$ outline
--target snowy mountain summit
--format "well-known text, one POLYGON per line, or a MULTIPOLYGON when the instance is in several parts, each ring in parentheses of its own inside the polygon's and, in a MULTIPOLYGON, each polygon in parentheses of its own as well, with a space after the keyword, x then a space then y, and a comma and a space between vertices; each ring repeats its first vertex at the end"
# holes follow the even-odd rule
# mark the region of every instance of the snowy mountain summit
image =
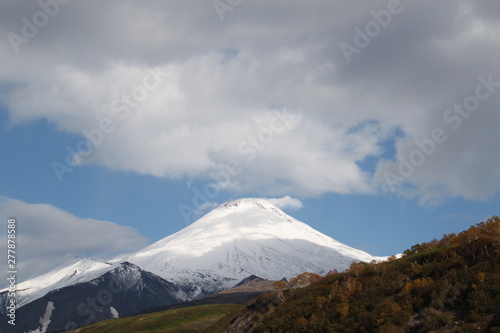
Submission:
MULTIPOLYGON (((384 260, 386 257, 374 257, 367 253, 347 246, 319 232, 286 214, 274 205, 263 199, 250 198, 236 200, 224 203, 187 227, 137 252, 120 256, 106 262, 98 260, 84 259, 73 261, 50 272, 19 284, 17 290, 18 302, 21 307, 54 290, 93 280, 127 262, 134 264, 143 270, 154 274, 179 288, 174 297, 182 301, 197 299, 234 286, 244 279, 252 275, 272 280, 292 277, 304 272, 323 274, 333 269, 344 270, 354 261, 384 260)), ((0 296, 7 291, 0 290, 0 296)))
MULTIPOLYGON (((265 200, 252 198, 232 201, 223 204, 187 227, 135 253, 119 256, 112 260, 77 259, 50 272, 19 284, 17 288, 19 323, 22 332, 39 331, 41 315, 50 314, 49 330, 66 330, 69 322, 73 328, 86 325, 91 322, 139 312, 154 306, 170 305, 185 301, 203 298, 222 290, 231 288, 251 275, 273 280, 292 277, 304 272, 323 274, 333 269, 344 270, 354 261, 384 260, 386 257, 374 257, 365 252, 347 246, 319 232, 286 214, 277 207, 265 200), (89 300, 98 300, 102 306, 94 307, 88 304, 89 300)), ((0 314, 5 314, 8 289, 0 290, 0 314)), ((0 327, 0 331, 6 331, 6 320, 0 327)))
POLYGON ((381 260, 386 258, 372 256, 365 252, 347 246, 319 232, 286 214, 274 205, 263 199, 250 198, 226 202, 184 229, 151 245, 144 249, 126 257, 121 257, 116 260, 132 262, 146 271, 150 271, 174 283, 200 287, 186 295, 186 299, 191 299, 233 286, 241 280, 251 275, 273 280, 292 277, 306 271, 323 274, 332 269, 344 270, 354 261, 362 261, 381 260))

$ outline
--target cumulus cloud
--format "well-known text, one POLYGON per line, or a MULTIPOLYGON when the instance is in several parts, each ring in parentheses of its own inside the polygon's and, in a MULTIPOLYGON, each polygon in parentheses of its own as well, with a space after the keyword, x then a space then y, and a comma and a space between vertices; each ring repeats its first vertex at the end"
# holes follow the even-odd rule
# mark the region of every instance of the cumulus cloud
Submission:
POLYGON ((287 208, 295 210, 302 208, 303 204, 301 200, 297 198, 294 198, 289 196, 285 196, 281 198, 272 198, 266 199, 266 200, 275 205, 281 209, 287 209, 287 208))
MULTIPOLYGON (((49 271, 54 268, 63 264, 76 256, 83 257, 110 258, 117 254, 134 251, 143 248, 149 244, 149 240, 133 228, 119 225, 113 222, 82 218, 78 217, 47 204, 32 204, 13 199, 2 197, 0 201, 0 216, 16 218, 17 249, 16 254, 17 259, 18 279, 22 281, 49 271)), ((6 248, 5 243, 6 237, 0 237, 1 248, 6 248)))
MULTIPOLYGON (((500 156, 495 153, 500 136, 498 131, 500 91, 495 91, 455 130, 442 118, 446 111, 475 91, 479 77, 492 76, 494 82, 500 82, 498 2, 448 1, 433 4, 405 1, 380 30, 347 59, 340 45, 345 42, 356 47, 357 33, 366 29, 388 6, 388 1, 365 1, 355 2, 247 1, 226 14, 222 23, 211 2, 194 5, 181 1, 158 2, 110 1, 97 6, 91 2, 72 2, 59 8, 59 12, 15 53, 8 38, 0 40, 0 99, 8 110, 12 125, 39 119, 48 119, 63 131, 74 133, 91 142, 91 152, 70 161, 78 165, 96 164, 110 168, 169 178, 201 179, 236 193, 269 196, 292 195, 302 197, 318 196, 330 192, 346 194, 385 191, 420 199, 422 203, 438 203, 450 197, 483 200, 496 194, 500 186, 500 156), (448 138, 409 175, 391 186, 387 178, 388 171, 399 176, 398 167, 417 147, 414 141, 429 138, 436 127, 443 129, 448 138), (274 119, 289 119, 285 126, 274 119)), ((30 18, 41 8, 37 3, 12 4, 4 1, 0 6, 0 32, 22 34, 22 16, 30 18)), ((89 145, 83 142, 76 150, 88 151, 89 145)), ((62 178, 74 175, 58 169, 62 178)), ((64 151, 58 163, 66 165, 64 151)))

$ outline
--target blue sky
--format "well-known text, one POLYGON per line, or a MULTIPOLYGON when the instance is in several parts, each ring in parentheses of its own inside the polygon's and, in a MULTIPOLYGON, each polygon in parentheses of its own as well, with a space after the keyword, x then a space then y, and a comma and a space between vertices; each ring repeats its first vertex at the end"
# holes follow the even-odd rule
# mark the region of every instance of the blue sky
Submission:
POLYGON ((296 2, 284 4, 244 3, 224 13, 209 2, 194 8, 181 2, 157 3, 112 2, 98 6, 76 1, 58 7, 57 13, 30 38, 23 35, 23 18, 44 10, 37 4, 1 4, 0 84, 0 151, 3 158, 0 176, 0 212, 5 220, 11 215, 20 219, 27 277, 44 271, 75 255, 108 257, 119 251, 132 251, 176 232, 218 204, 240 197, 293 198, 294 206, 284 199, 277 200, 285 212, 340 241, 378 256, 399 253, 414 244, 459 231, 499 213, 500 161, 497 145, 499 141, 500 67, 497 60, 499 24, 492 16, 497 3, 468 3, 426 6, 404 2, 391 16, 388 25, 367 33, 367 27, 377 28, 377 13, 388 13, 386 1, 366 1, 355 6, 344 2, 314 2, 315 6, 296 2), (192 203, 198 192, 214 188, 217 193, 192 203), (186 217, 181 208, 188 206, 197 212, 186 217), (42 263, 30 271, 26 266, 34 261, 42 263), (54 171, 54 163, 70 172, 54 171), (97 228, 79 228, 89 222, 97 228), (18 44, 14 36, 26 39, 18 44), (429 10, 442 15, 428 16, 429 10), (365 37, 356 35, 364 29, 365 37))
MULTIPOLYGON (((28 203, 47 203, 82 218, 91 218, 106 221, 112 221, 122 225, 134 227, 152 242, 158 240, 183 228, 187 224, 179 208, 180 203, 193 206, 194 188, 202 188, 207 182, 199 182, 190 185, 188 180, 168 180, 147 175, 141 175, 131 172, 115 171, 97 166, 76 167, 73 173, 65 175, 63 182, 59 182, 51 166, 52 161, 65 159, 67 145, 75 145, 81 138, 57 131, 51 124, 43 120, 12 127, 8 125, 8 115, 4 108, 2 115, 1 150, 9 157, 1 176, 2 196, 22 200, 28 203)), ((458 198, 436 207, 422 207, 417 200, 400 198, 393 195, 349 195, 327 194, 321 197, 302 200, 304 206, 299 209, 283 208, 287 213, 338 240, 376 255, 396 254, 416 243, 429 240, 445 233, 458 232, 473 224, 497 213, 498 200, 492 199, 485 201, 468 201, 458 198)), ((239 197, 235 193, 221 192, 215 199, 219 203, 239 197)), ((194 214, 190 221, 197 219, 194 214)))

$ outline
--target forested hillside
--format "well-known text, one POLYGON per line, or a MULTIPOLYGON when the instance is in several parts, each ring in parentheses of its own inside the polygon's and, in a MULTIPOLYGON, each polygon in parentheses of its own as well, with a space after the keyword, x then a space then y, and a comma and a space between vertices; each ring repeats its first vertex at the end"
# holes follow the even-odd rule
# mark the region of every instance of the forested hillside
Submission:
POLYGON ((344 273, 331 272, 323 278, 311 273, 302 274, 288 283, 282 282, 275 283, 276 291, 261 296, 235 315, 225 318, 211 328, 207 332, 325 332, 500 332, 500 218, 495 216, 460 233, 445 235, 440 239, 412 246, 398 260, 394 257, 383 263, 355 263, 344 273))

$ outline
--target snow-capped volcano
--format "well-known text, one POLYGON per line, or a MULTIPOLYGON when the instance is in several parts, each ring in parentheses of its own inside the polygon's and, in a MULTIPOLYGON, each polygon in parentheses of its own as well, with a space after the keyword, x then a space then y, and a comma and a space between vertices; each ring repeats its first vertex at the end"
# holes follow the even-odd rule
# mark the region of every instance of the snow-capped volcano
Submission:
POLYGON ((223 204, 184 229, 149 246, 131 255, 117 258, 117 261, 129 261, 170 281, 186 285, 200 286, 203 290, 198 289, 187 295, 188 299, 196 298, 204 294, 230 287, 244 278, 254 275, 273 280, 292 277, 306 271, 322 274, 332 269, 344 270, 354 261, 366 261, 386 259, 381 257, 374 257, 365 252, 347 246, 317 231, 305 224, 291 217, 264 199, 240 199, 223 204))
MULTIPOLYGON (((116 313, 127 314, 144 310, 153 305, 163 305, 201 298, 232 287, 251 275, 271 280, 293 277, 304 272, 323 274, 333 269, 344 270, 354 261, 382 260, 386 257, 374 257, 365 252, 347 246, 319 232, 286 214, 277 207, 262 199, 240 199, 223 204, 182 230, 132 254, 122 255, 107 262, 89 259, 77 260, 46 274, 19 284, 17 290, 19 313, 27 314, 22 322, 26 331, 37 329, 40 318, 48 309, 52 309, 52 329, 64 327, 69 317, 78 327, 91 321, 112 318, 116 313), (101 299, 102 306, 93 313, 84 306, 88 300, 98 299, 106 293, 110 297, 101 299), (112 293, 116 285, 120 285, 120 292, 112 293)), ((0 290, 0 304, 7 304, 7 290, 0 290)), ((0 312, 5 313, 5 307, 0 312)))

